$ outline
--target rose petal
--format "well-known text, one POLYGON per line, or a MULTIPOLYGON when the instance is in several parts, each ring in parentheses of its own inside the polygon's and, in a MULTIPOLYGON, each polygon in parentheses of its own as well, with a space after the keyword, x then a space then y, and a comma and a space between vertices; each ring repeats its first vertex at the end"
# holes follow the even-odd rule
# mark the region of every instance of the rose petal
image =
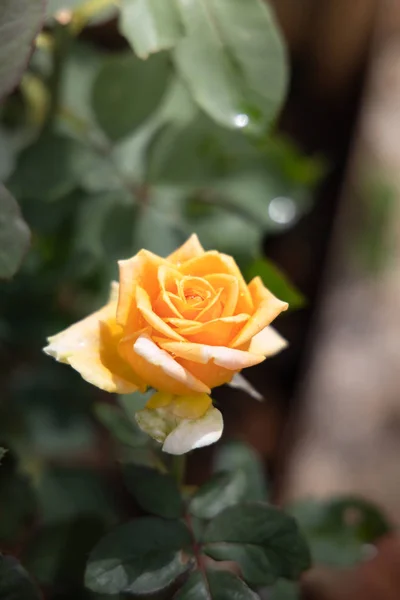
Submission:
POLYGON ((239 285, 239 296, 236 308, 236 313, 243 313, 252 314, 254 310, 253 302, 250 292, 236 263, 232 257, 215 251, 206 252, 201 256, 188 261, 181 266, 180 271, 184 274, 201 277, 212 274, 225 274, 234 276, 239 285))
POLYGON ((217 292, 220 288, 222 291, 221 300, 224 306, 223 311, 221 316, 231 316, 235 314, 235 312, 239 296, 239 282, 234 276, 221 274, 212 274, 205 277, 205 279, 211 283, 217 292))
POLYGON ((280 352, 288 346, 288 342, 271 326, 267 326, 252 338, 249 348, 249 352, 253 352, 256 354, 261 354, 268 358, 280 352))
POLYGON ((128 340, 122 340, 119 347, 121 355, 126 359, 140 378, 148 383, 148 385, 158 390, 175 394, 183 394, 196 392, 203 393, 210 393, 210 389, 171 357, 165 350, 159 348, 152 340, 148 334, 140 334, 134 343, 128 340))
POLYGON ((188 341, 204 344, 223 346, 231 346, 231 342, 240 331, 249 319, 249 315, 245 314, 240 314, 232 317, 222 317, 205 323, 191 322, 185 323, 183 320, 180 324, 178 319, 168 319, 166 320, 176 326, 176 331, 188 341))
POLYGON ((176 455, 182 455, 194 449, 212 444, 219 440, 222 434, 223 428, 223 420, 222 415, 219 410, 212 406, 207 411, 200 419, 182 419, 177 426, 166 438, 163 447, 163 451, 176 455))
POLYGON ((122 260, 118 262, 119 268, 119 277, 120 285, 117 312, 117 322, 122 325, 125 325, 130 314, 131 305, 135 297, 136 284, 142 285, 146 285, 146 290, 152 301, 155 301, 159 293, 159 285, 157 275, 159 267, 163 265, 168 266, 168 262, 156 255, 146 250, 142 250, 132 258, 127 260, 122 260))
POLYGON ((58 361, 69 364, 80 373, 85 380, 108 392, 129 393, 143 388, 143 383, 138 378, 130 367, 118 354, 117 347, 121 331, 115 321, 116 302, 114 301, 91 315, 58 334, 48 338, 49 344, 43 351, 58 361))
POLYGON ((152 308, 149 296, 143 288, 138 285, 136 287, 136 306, 148 324, 159 332, 169 338, 176 340, 184 340, 184 338, 173 330, 165 321, 155 314, 152 308))
POLYGON ((149 400, 146 405, 146 408, 153 409, 168 407, 168 411, 176 417, 181 418, 189 418, 191 419, 198 418, 204 415, 207 411, 212 402, 211 397, 207 394, 195 394, 175 395, 162 392, 156 392, 149 400))
POLYGON ((254 313, 243 328, 232 342, 232 347, 238 347, 250 340, 257 334, 274 320, 280 313, 288 308, 288 304, 275 297, 263 284, 260 277, 255 277, 250 283, 248 287, 252 295, 253 301, 256 308, 254 313))
POLYGON ((211 389, 218 387, 229 382, 235 373, 235 371, 219 366, 212 362, 205 364, 198 363, 177 357, 175 360, 185 368, 190 371, 193 376, 200 380, 211 389))
POLYGON ((236 373, 228 384, 231 388, 239 389, 245 392, 258 401, 262 401, 264 399, 262 395, 256 390, 248 380, 243 377, 240 373, 236 373))
POLYGON ((261 353, 257 354, 240 350, 228 348, 223 346, 215 346, 192 343, 184 342, 160 342, 161 347, 171 353, 181 358, 198 363, 205 364, 209 363, 211 360, 217 365, 227 369, 237 371, 258 364, 264 360, 264 356, 261 353))
POLYGON ((180 264, 195 257, 200 256, 204 254, 204 250, 196 234, 192 234, 188 240, 179 248, 171 254, 169 255, 167 260, 175 264, 180 264))

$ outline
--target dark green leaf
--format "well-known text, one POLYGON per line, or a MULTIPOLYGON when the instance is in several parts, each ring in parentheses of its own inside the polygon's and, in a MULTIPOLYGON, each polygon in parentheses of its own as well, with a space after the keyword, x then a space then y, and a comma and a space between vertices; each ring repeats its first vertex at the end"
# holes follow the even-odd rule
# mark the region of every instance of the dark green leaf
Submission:
POLYGON ((279 577, 295 579, 310 566, 310 558, 307 545, 293 518, 275 507, 260 503, 243 503, 227 508, 210 522, 204 533, 205 552, 217 560, 233 560, 240 565, 245 580, 254 585, 267 585, 272 583, 279 577))
POLYGON ((219 571, 207 570, 207 571, 193 573, 185 584, 178 593, 174 596, 174 600, 259 600, 259 596, 254 592, 240 579, 232 573, 225 571, 219 571))
POLYGON ((205 519, 211 519, 227 507, 235 504, 247 497, 247 480, 246 475, 243 470, 239 469, 238 470, 229 472, 221 472, 216 474, 205 484, 198 489, 192 497, 189 504, 189 511, 198 518, 205 519))
POLYGON ((172 519, 181 517, 183 512, 183 504, 181 495, 177 483, 170 475, 161 473, 154 469, 135 465, 127 465, 124 470, 124 476, 127 486, 137 501, 141 508, 148 512, 165 518, 172 519))
POLYGON ((145 444, 147 440, 147 436, 141 435, 136 426, 130 421, 125 413, 117 407, 104 402, 105 403, 97 403, 94 408, 97 417, 100 421, 120 443, 135 447, 141 446, 145 444))
POLYGON ((158 54, 144 62, 130 53, 116 56, 110 56, 105 62, 95 80, 92 93, 92 102, 97 121, 109 138, 114 141, 127 136, 138 127, 157 109, 165 93, 170 73, 167 56, 163 54, 158 54))
POLYGON ((52 133, 46 133, 20 154, 15 171, 8 183, 18 198, 37 199, 43 201, 59 200, 76 188, 82 176, 93 163, 94 157, 91 150, 79 142, 63 135, 52 133))
POLYGON ((105 523, 99 516, 87 513, 67 521, 57 522, 40 527, 29 537, 28 544, 24 548, 22 557, 24 564, 35 579, 42 585, 62 587, 67 595, 70 588, 75 589, 82 586, 82 576, 88 556, 95 543, 104 535, 107 529, 105 523))
POLYGON ((107 481, 94 472, 83 468, 70 468, 56 468, 48 470, 40 480, 37 491, 38 500, 42 522, 48 525, 70 522, 76 518, 86 514, 99 519, 110 527, 117 522, 115 499, 107 481))
POLYGON ((297 309, 302 307, 307 303, 305 298, 279 269, 278 267, 266 258, 261 258, 254 261, 249 267, 245 275, 248 281, 259 275, 267 288, 276 296, 281 300, 289 303, 289 309, 297 309))
POLYGON ((45 3, 41 0, 2 0, 0 14, 0 99, 12 91, 19 81, 27 65, 29 57, 32 51, 34 38, 39 31, 44 17, 45 3))
POLYGON ((5 545, 16 544, 19 539, 25 535, 27 529, 32 523, 37 512, 37 506, 34 489, 31 481, 29 477, 19 471, 17 462, 12 452, 8 452, 2 456, 2 463, 0 469, 0 545, 5 545))
POLYGON ((120 23, 120 27, 121 33, 125 36, 132 46, 135 52, 140 58, 145 59, 150 54, 173 47, 180 37, 181 31, 177 9, 174 3, 168 3, 163 0, 122 0, 120 23))
POLYGON ((211 117, 228 128, 244 128, 260 134, 274 118, 282 102, 286 89, 287 73, 284 48, 269 7, 261 0, 249 0, 245 3, 240 0, 189 2, 179 0, 178 5, 184 28, 185 36, 178 43, 174 51, 175 62, 180 73, 187 83, 196 101, 211 117))
POLYGON ((250 446, 238 441, 232 441, 222 445, 216 449, 214 461, 214 472, 227 471, 235 473, 239 471, 244 474, 246 481, 246 499, 249 501, 266 501, 268 497, 268 492, 262 464, 256 452, 250 446))
POLYGON ((41 600, 41 595, 37 587, 31 580, 28 574, 18 561, 14 557, 0 555, 0 596, 2 600, 41 600))
POLYGON ((24 255, 28 248, 30 240, 30 234, 29 229, 22 217, 17 203, 8 191, 0 183, 0 278, 10 278, 16 273, 20 265, 24 255))
POLYGON ((298 522, 306 537, 310 546, 314 562, 331 566, 344 567, 352 566, 366 557, 366 545, 374 542, 391 531, 392 527, 386 518, 377 507, 365 500, 355 497, 343 497, 326 501, 312 500, 304 500, 291 505, 288 509, 298 522))
POLYGON ((267 592, 267 600, 300 600, 300 590, 298 584, 283 579, 279 579, 267 592))
POLYGON ((182 550, 190 546, 191 540, 189 532, 181 522, 166 520, 154 517, 146 517, 122 525, 110 533, 98 543, 90 555, 85 576, 85 585, 94 592, 112 594, 124 593, 135 594, 153 593, 167 587, 180 575, 190 567, 190 560, 182 554, 182 550))

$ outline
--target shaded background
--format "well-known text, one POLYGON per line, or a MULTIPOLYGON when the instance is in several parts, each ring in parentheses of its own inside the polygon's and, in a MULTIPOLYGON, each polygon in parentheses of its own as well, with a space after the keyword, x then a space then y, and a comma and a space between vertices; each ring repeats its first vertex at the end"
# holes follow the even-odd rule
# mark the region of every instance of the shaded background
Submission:
MULTIPOLYGON (((279 121, 279 132, 290 137, 305 155, 324 162, 305 215, 282 229, 271 230, 263 242, 264 255, 276 263, 306 298, 306 306, 279 318, 278 329, 290 342, 289 350, 248 372, 249 379, 267 400, 260 405, 241 393, 217 389, 215 396, 224 413, 225 439, 236 438, 247 442, 259 452, 270 480, 270 497, 284 505, 302 497, 330 498, 342 493, 359 495, 378 504, 394 525, 399 521, 400 476, 397 465, 400 443, 398 308, 400 296, 397 190, 400 164, 400 11, 396 2, 328 0, 277 0, 273 2, 289 49, 291 68, 290 91, 279 121)), ((38 484, 39 496, 30 502, 26 479, 13 479, 13 489, 5 493, 7 474, 13 472, 13 453, 4 458, 2 514, 7 514, 0 528, 3 547, 21 555, 29 569, 51 590, 52 598, 78 597, 83 558, 108 526, 136 512, 122 485, 110 436, 93 415, 93 403, 110 399, 80 380, 77 375, 39 355, 43 338, 87 311, 102 292, 103 280, 96 271, 73 278, 69 274, 83 257, 79 254, 65 267, 70 253, 71 217, 79 200, 71 196, 63 214, 47 205, 44 211, 22 204, 25 217, 39 239, 13 283, 1 285, 0 358, 2 444, 24 458, 24 468, 38 484), (71 554, 77 532, 82 534, 75 566, 62 560, 71 554), (59 274, 60 265, 67 269, 64 279, 59 274), (45 255, 45 267, 35 270, 45 255), (41 544, 49 550, 38 552, 41 544)), ((305 593, 316 598, 397 598, 400 585, 397 575, 400 559, 398 543, 394 537, 381 542, 377 556, 360 567, 349 567, 336 560, 312 571, 305 581, 305 593)), ((83 31, 80 37, 110 51, 124 48, 112 20, 83 31)), ((209 447, 190 456, 189 483, 199 483, 208 478, 214 448, 209 447)), ((19 118, 18 93, 7 119, 19 118)), ((113 226, 122 228, 129 215, 122 211, 113 226)), ((339 556, 344 548, 339 540, 336 550, 339 556)))

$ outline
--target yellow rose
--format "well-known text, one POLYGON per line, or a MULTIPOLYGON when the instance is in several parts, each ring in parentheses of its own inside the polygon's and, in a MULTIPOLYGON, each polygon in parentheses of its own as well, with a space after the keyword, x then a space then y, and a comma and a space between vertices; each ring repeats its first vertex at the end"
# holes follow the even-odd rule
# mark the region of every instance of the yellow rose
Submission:
POLYGON ((182 419, 197 419, 210 409, 211 401, 208 395, 212 388, 231 381, 232 377, 244 368, 258 364, 284 347, 285 341, 268 325, 282 311, 289 307, 267 290, 258 276, 247 285, 233 257, 214 251, 205 252, 196 235, 192 235, 185 244, 165 259, 145 250, 130 259, 119 261, 119 285, 114 283, 108 304, 85 319, 49 339, 45 352, 60 361, 71 365, 85 379, 103 390, 123 394, 152 387, 161 392, 148 402, 147 408, 162 409, 169 406, 175 417, 182 419))

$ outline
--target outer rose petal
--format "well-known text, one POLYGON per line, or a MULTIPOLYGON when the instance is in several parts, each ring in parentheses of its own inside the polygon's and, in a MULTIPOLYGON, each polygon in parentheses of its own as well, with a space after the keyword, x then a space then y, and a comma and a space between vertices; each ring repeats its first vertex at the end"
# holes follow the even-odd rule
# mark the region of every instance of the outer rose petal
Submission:
POLYGON ((175 264, 180 264, 186 261, 201 255, 204 254, 204 250, 196 234, 192 234, 188 240, 178 249, 168 256, 167 260, 175 264))
POLYGON ((168 408, 148 409, 141 410, 136 415, 136 419, 140 428, 152 437, 163 444, 163 451, 176 455, 180 455, 188 452, 193 449, 214 443, 220 438, 223 430, 223 421, 221 413, 211 405, 206 413, 198 419, 180 419, 173 416, 169 412, 168 408))
POLYGON ((117 351, 117 345, 120 332, 115 320, 116 302, 111 302, 103 308, 58 334, 48 338, 49 344, 43 351, 59 361, 69 364, 80 373, 85 380, 108 392, 129 393, 143 387, 143 383, 139 380, 131 368, 119 355, 117 351))
POLYGON ((118 262, 119 268, 119 277, 120 285, 117 312, 117 322, 123 326, 127 322, 131 306, 135 296, 136 285, 138 284, 145 288, 152 301, 157 297, 159 289, 157 277, 157 273, 159 266, 169 264, 166 260, 146 250, 142 250, 132 258, 127 260, 122 260, 118 262))
POLYGON ((194 449, 206 446, 215 443, 220 439, 223 429, 223 420, 221 412, 213 406, 211 406, 204 416, 198 419, 184 419, 178 425, 167 437, 163 446, 163 451, 176 455, 180 455, 188 452, 194 449))
POLYGON ((249 348, 249 352, 253 352, 256 354, 261 354, 265 357, 270 357, 280 352, 287 347, 288 343, 272 326, 267 326, 252 338, 249 348))
POLYGON ((280 313, 288 308, 288 304, 278 299, 264 286, 260 277, 255 277, 248 286, 252 296, 255 307, 255 311, 247 323, 232 342, 232 347, 238 347, 250 340, 275 319, 280 313))
POLYGON ((261 393, 256 390, 249 381, 244 378, 240 373, 236 373, 228 384, 231 388, 239 389, 245 392, 255 399, 261 401, 264 399, 261 393))
POLYGON ((211 360, 217 365, 230 370, 237 371, 258 364, 264 360, 264 356, 261 353, 257 354, 240 350, 228 348, 223 346, 215 346, 184 342, 164 342, 160 341, 159 344, 162 348, 175 355, 181 358, 203 364, 208 364, 211 360))
POLYGON ((166 351, 159 348, 152 340, 149 335, 143 333, 139 335, 134 343, 128 339, 121 341, 119 350, 122 355, 130 364, 137 375, 150 386, 160 391, 167 392, 174 394, 190 394, 194 392, 203 393, 210 393, 209 387, 195 377, 181 365, 174 360, 166 351))

